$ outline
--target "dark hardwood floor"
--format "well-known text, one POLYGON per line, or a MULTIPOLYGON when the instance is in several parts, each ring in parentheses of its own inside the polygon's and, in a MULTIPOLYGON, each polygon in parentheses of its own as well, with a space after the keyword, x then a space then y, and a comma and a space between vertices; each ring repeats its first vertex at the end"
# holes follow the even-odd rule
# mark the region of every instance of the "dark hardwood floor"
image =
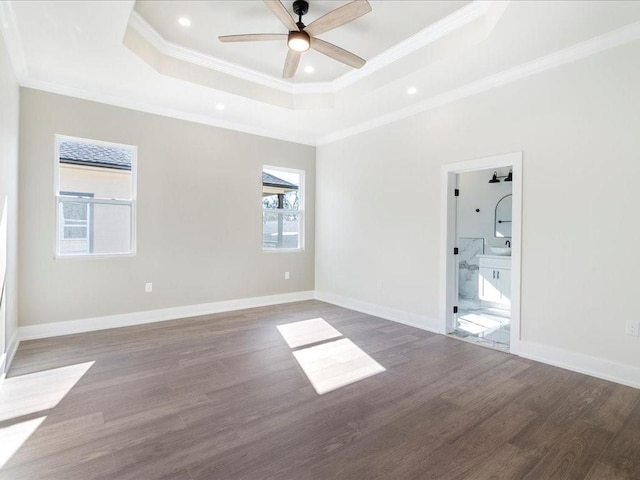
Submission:
POLYGON ((0 472, 1 479, 134 479, 139 480, 326 479, 530 479, 640 480, 640 391, 398 324, 317 301, 304 302, 21 343, 7 381, 46 370, 94 362, 57 405, 0 421, 0 429, 47 416, 0 472), (275 325, 322 317, 387 370, 323 395, 317 395, 275 325))

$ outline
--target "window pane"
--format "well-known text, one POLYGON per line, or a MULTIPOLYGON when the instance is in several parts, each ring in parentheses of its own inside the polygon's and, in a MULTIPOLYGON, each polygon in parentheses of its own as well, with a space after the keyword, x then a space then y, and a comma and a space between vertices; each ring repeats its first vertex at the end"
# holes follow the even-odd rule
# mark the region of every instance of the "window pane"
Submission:
POLYGON ((96 204, 94 205, 93 226, 94 237, 93 246, 93 253, 98 254, 122 254, 131 253, 131 205, 96 204))
POLYGON ((65 223, 65 225, 73 223, 86 223, 87 219, 88 205, 81 203, 63 203, 63 216, 65 223))
POLYGON ((70 137, 57 136, 57 161, 59 206, 57 231, 58 243, 58 255, 90 255, 131 254, 135 248, 133 236, 132 220, 135 216, 133 210, 135 198, 135 147, 70 137))
POLYGON ((303 197, 302 187, 303 173, 299 171, 283 170, 272 168, 263 168, 262 177, 263 236, 263 249, 299 249, 302 245, 300 228, 302 211, 303 197))
POLYGON ((290 210, 299 210, 300 204, 298 191, 289 192, 275 195, 267 195, 264 193, 265 187, 263 186, 263 198, 262 202, 263 208, 270 209, 278 209, 278 208, 290 210))
POLYGON ((300 214, 292 214, 289 212, 263 211, 263 248, 300 248, 300 214))
POLYGON ((70 226, 68 225, 64 227, 63 234, 63 239, 84 239, 88 238, 88 230, 86 226, 70 226))
POLYGON ((90 192, 90 196, 100 198, 129 200, 133 198, 132 165, 133 153, 131 149, 66 140, 59 143, 59 192, 90 192))
POLYGON ((62 227, 59 232, 59 255, 95 254, 100 255, 111 254, 126 254, 132 252, 131 237, 131 205, 124 205, 102 204, 97 202, 81 203, 66 199, 59 202, 59 206, 61 215, 62 227), (76 220, 65 217, 68 213, 81 217, 84 213, 85 220, 76 220))
POLYGON ((84 254, 91 253, 91 243, 90 234, 88 226, 89 210, 90 205, 82 203, 62 202, 59 204, 61 226, 60 233, 59 246, 61 254, 84 254))

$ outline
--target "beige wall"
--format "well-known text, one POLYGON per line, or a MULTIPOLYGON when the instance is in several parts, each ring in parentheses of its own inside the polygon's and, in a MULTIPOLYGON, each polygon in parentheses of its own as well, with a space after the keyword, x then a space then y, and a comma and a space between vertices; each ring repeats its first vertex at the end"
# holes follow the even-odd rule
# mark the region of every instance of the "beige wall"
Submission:
POLYGON ((625 320, 640 318, 637 309, 640 231, 638 223, 640 164, 640 42, 634 42, 567 65, 317 149, 317 219, 316 290, 413 315, 432 325, 439 324, 439 305, 443 294, 440 284, 441 165, 517 151, 523 151, 522 340, 638 368, 639 338, 625 335, 625 320))
MULTIPOLYGON (((17 331, 18 299, 18 273, 17 269, 18 241, 18 226, 17 222, 18 206, 18 127, 19 105, 19 88, 8 55, 2 35, 0 35, 0 217, 0 227, 0 290, 5 284, 5 292, 4 299, 0 308, 0 358, 7 352, 8 344, 13 338, 17 331)), ((4 368, 0 360, 0 375, 4 368)))
POLYGON ((21 89, 20 196, 21 202, 20 307, 20 325, 29 325, 307 290, 314 289, 314 232, 315 148, 85 101, 29 89, 21 89), (55 207, 53 183, 55 133, 138 146, 137 199, 137 256, 103 259, 54 259, 55 207), (262 253, 261 171, 264 164, 305 170, 306 177, 306 247, 303 253, 262 253), (144 282, 153 282, 153 293, 144 293, 144 282), (290 272, 291 280, 284 280, 284 271, 290 272))

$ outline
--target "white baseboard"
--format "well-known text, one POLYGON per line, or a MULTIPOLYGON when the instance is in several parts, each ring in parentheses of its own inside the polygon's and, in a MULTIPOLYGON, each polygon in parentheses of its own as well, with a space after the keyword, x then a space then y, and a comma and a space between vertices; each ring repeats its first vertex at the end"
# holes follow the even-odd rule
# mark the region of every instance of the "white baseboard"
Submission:
POLYGON ((544 363, 628 386, 640 389, 640 367, 629 365, 566 350, 527 341, 519 341, 516 351, 511 352, 519 356, 544 363))
POLYGON ((314 291, 302 291, 299 292, 208 303, 129 313, 43 324, 25 326, 19 327, 19 340, 30 340, 128 326, 144 324, 177 319, 244 309, 314 299, 314 291))
POLYGON ((14 357, 17 351, 19 343, 19 335, 18 330, 16 330, 10 340, 8 344, 6 353, 2 355, 2 359, 0 361, 0 387, 6 375, 9 370, 14 357))
MULTIPOLYGON (((640 389, 640 368, 630 365, 599 358, 527 341, 519 341, 511 346, 511 353, 532 360, 632 387, 640 389)), ((373 304, 325 292, 316 291, 315 298, 339 306, 436 333, 445 334, 442 330, 440 320, 373 304)))
MULTIPOLYGON (((0 366, 4 361, 4 371, 8 371, 20 341, 129 326, 258 307, 315 299, 431 332, 443 334, 442 323, 439 319, 374 304, 326 292, 316 291, 304 291, 283 294, 193 305, 68 321, 19 327, 18 331, 9 342, 7 353, 0 361, 0 366)), ((520 341, 512 346, 511 353, 529 359, 636 388, 640 388, 640 367, 629 365, 527 341, 520 341)))
POLYGON ((315 299, 364 313, 435 333, 443 333, 441 326, 442 322, 437 319, 405 311, 374 304, 326 292, 315 291, 315 299))

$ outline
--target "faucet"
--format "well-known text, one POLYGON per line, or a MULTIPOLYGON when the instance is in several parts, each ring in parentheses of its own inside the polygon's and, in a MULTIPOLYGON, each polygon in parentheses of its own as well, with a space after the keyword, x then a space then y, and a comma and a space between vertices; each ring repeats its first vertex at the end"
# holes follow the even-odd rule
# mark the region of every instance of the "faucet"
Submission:
POLYGON ((508 239, 505 243, 506 246, 510 248, 511 247, 511 243, 508 239))

